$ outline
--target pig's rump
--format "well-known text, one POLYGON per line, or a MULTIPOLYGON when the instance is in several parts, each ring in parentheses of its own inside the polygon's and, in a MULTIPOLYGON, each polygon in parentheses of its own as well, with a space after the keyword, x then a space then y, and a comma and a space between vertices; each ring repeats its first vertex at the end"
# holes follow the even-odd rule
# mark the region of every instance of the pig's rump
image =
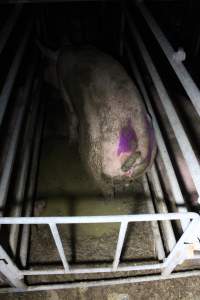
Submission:
POLYGON ((92 175, 105 193, 117 182, 125 183, 129 182, 142 175, 151 164, 156 152, 156 146, 154 134, 150 119, 146 112, 140 95, 136 87, 122 66, 115 60, 111 57, 91 47, 78 48, 68 47, 62 50, 58 59, 57 70, 62 92, 64 97, 68 104, 71 113, 75 112, 78 117, 79 123, 79 144, 81 157, 88 170, 92 175))

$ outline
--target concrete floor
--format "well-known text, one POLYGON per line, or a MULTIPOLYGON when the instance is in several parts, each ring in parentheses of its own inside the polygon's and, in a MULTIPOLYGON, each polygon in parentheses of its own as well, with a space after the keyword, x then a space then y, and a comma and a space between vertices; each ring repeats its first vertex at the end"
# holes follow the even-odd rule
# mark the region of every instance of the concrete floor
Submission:
POLYGON ((163 299, 164 300, 176 299, 187 300, 200 300, 200 278, 191 278, 186 279, 182 279, 159 281, 146 283, 142 283, 122 285, 113 287, 95 288, 84 289, 58 290, 49 291, 45 292, 35 292, 19 294, 14 294, 0 295, 0 300, 30 300, 95 300, 147 300, 145 299, 157 300, 163 299))

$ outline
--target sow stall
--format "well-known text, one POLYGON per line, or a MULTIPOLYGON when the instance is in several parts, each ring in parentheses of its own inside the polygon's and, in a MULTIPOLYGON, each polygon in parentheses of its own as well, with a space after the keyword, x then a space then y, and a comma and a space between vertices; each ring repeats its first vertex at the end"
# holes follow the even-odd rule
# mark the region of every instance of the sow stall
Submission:
MULTIPOLYGON (((158 148, 157 157, 151 169, 141 180, 145 205, 145 210, 139 211, 130 210, 122 214, 120 208, 117 214, 111 209, 101 214, 84 214, 81 210, 78 215, 72 212, 62 215, 42 215, 38 213, 37 194, 42 162, 42 153, 48 132, 47 125, 50 113, 56 119, 60 118, 59 113, 49 111, 48 97, 53 93, 43 79, 43 63, 42 56, 36 42, 38 38, 48 44, 52 19, 53 3, 50 9, 42 3, 2 5, 2 16, 0 36, 0 51, 2 71, 1 78, 0 111, 1 140, 0 159, 1 172, 0 177, 1 231, 0 254, 1 292, 28 291, 112 285, 200 275, 199 267, 200 251, 199 235, 200 221, 199 212, 200 188, 199 142, 200 91, 184 64, 187 55, 181 47, 175 51, 157 23, 146 3, 130 1, 125 4, 117 1, 110 4, 106 2, 99 3, 102 15, 117 5, 118 13, 115 17, 117 36, 117 57, 125 66, 140 90, 146 107, 152 117, 158 148), (84 263, 69 258, 76 249, 76 225, 87 224, 102 226, 113 223, 117 225, 117 238, 112 248, 112 260, 87 261, 89 258, 84 244, 83 250, 86 254, 84 263), (141 245, 144 254, 149 240, 152 240, 156 256, 150 259, 143 256, 123 261, 122 256, 128 242, 128 228, 136 228, 132 237, 131 252, 134 248, 134 241, 140 233, 137 227, 132 227, 137 223, 150 224, 151 236, 141 245), (49 253, 49 264, 32 262, 31 256, 35 251, 34 241, 39 244, 38 240, 43 237, 39 234, 44 225, 50 233, 54 250, 58 255, 59 260, 56 265, 47 244, 36 255, 43 258, 49 253), (171 81, 177 81, 176 85, 184 91, 185 98, 175 101, 167 82, 164 81, 166 66, 170 69, 166 72, 166 81, 171 77, 171 81), (74 240, 68 245, 63 234, 68 229, 74 240), (193 132, 189 130, 192 123, 195 128, 193 132), (180 113, 184 105, 185 109, 183 114, 180 113), (57 280, 60 275, 62 280, 57 280)), ((47 164, 47 172, 48 176, 56 170, 47 164)), ((87 5, 83 3, 73 3, 73 8, 87 5)), ((78 33, 81 22, 74 21, 78 33)), ((97 212, 101 210, 101 198, 97 204, 97 212)), ((102 236, 98 241, 97 249, 104 240, 102 236)), ((137 192, 132 201, 137 202, 137 192)), ((71 9, 67 2, 65 9, 71 9)), ((108 231, 108 239, 113 240, 108 231)), ((74 196, 69 196, 71 202, 74 196)), ((104 202, 107 208, 108 203, 104 202)))

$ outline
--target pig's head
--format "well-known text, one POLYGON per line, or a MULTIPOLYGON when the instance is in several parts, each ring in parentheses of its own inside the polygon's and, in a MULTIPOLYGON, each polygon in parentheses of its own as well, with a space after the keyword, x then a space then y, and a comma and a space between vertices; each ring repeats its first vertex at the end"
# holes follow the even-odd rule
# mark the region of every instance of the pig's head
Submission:
POLYGON ((131 123, 131 120, 129 119, 126 126, 122 127, 120 131, 119 138, 117 153, 117 155, 120 161, 121 167, 121 171, 125 177, 132 177, 134 170, 134 166, 135 166, 141 163, 142 157, 141 158, 141 153, 138 148, 138 138, 134 129, 131 123))
POLYGON ((125 125, 121 127, 120 131, 119 131, 117 140, 115 142, 111 141, 106 143, 104 150, 105 155, 104 164, 104 170, 106 174, 114 179, 121 178, 123 177, 125 181, 130 181, 142 175, 146 170, 149 165, 151 165, 152 160, 155 155, 155 151, 156 147, 155 138, 153 128, 151 123, 147 116, 145 116, 144 121, 144 125, 143 132, 136 132, 130 118, 128 119, 125 125))

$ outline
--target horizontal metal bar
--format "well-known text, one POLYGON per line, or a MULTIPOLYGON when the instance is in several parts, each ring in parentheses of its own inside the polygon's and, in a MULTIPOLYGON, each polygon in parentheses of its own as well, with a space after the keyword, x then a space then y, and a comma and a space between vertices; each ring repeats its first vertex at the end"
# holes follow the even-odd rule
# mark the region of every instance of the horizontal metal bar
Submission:
POLYGON ((1 128, 2 124, 5 113, 8 103, 12 90, 15 80, 23 55, 24 54, 26 45, 31 31, 32 25, 32 20, 27 26, 23 37, 17 50, 9 71, 5 81, 5 83, 2 90, 0 94, 0 126, 1 128))
POLYGON ((166 113, 169 121, 173 129, 176 138, 188 167, 193 181, 200 198, 200 168, 198 160, 192 148, 191 144, 183 127, 178 116, 166 89, 159 75, 147 50, 137 29, 129 12, 126 9, 126 15, 131 32, 135 40, 140 51, 146 66, 154 84, 166 113))
POLYGON ((106 286, 112 286, 128 284, 147 282, 163 280, 167 280, 179 278, 184 278, 200 276, 200 271, 188 271, 173 273, 170 275, 165 277, 157 274, 155 275, 143 275, 125 278, 115 279, 100 280, 82 281, 70 283, 51 284, 47 284, 30 286, 25 289, 9 288, 2 288, 0 289, 0 293, 26 292, 41 291, 49 290, 53 290, 77 288, 88 288, 106 286))
POLYGON ((185 213, 177 213, 157 214, 123 215, 96 216, 78 216, 72 217, 68 216, 64 217, 0 217, 0 224, 77 224, 84 223, 82 224, 97 223, 110 223, 131 222, 139 222, 156 221, 173 220, 190 219, 194 219, 199 218, 199 214, 192 212, 185 213))
POLYGON ((174 54, 176 53, 165 36, 152 16, 149 11, 141 1, 140 2, 138 1, 137 3, 140 10, 149 27, 166 56, 170 64, 174 70, 182 85, 191 100, 193 104, 195 109, 199 115, 200 117, 200 91, 199 89, 194 82, 191 76, 181 61, 176 61, 174 58, 174 54))
POLYGON ((69 272, 69 266, 67 261, 66 258, 63 247, 60 237, 57 227, 55 224, 50 224, 50 227, 54 240, 59 254, 62 262, 63 264, 64 270, 67 272, 69 272))
POLYGON ((128 266, 118 267, 115 271, 112 267, 98 268, 85 268, 77 269, 70 268, 69 272, 62 269, 36 270, 27 270, 21 271, 21 274, 25 276, 38 275, 53 275, 72 274, 78 274, 97 273, 104 273, 128 271, 133 271, 152 270, 158 270, 163 268, 164 264, 160 263, 162 264, 152 264, 128 266))
POLYGON ((13 10, 13 11, 10 16, 9 16, 0 33, 0 55, 3 50, 8 39, 13 29, 16 24, 18 18, 22 9, 23 5, 19 4, 17 4, 13 10))

